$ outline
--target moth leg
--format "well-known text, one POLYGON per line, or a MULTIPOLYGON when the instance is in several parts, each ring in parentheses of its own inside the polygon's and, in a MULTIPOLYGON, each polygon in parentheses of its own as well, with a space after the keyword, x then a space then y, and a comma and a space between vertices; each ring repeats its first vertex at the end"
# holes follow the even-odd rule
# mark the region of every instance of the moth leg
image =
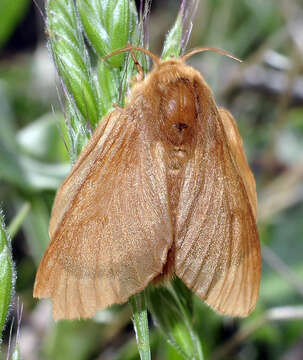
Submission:
POLYGON ((132 49, 129 50, 133 60, 138 72, 138 74, 136 78, 137 81, 142 81, 144 78, 144 72, 142 67, 139 63, 132 49))
POLYGON ((117 110, 122 110, 124 109, 120 107, 117 103, 113 103, 112 106, 117 110))

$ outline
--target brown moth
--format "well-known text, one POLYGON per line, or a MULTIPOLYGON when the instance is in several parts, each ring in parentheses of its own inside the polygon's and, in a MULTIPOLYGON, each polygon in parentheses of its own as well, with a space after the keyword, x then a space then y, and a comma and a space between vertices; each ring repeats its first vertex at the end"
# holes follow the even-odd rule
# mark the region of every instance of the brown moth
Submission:
POLYGON ((195 52, 213 49, 196 49, 179 59, 161 60, 147 50, 129 46, 116 52, 138 50, 150 55, 155 63, 152 71, 133 86, 125 108, 112 111, 102 120, 67 178, 58 190, 52 212, 49 231, 51 241, 42 259, 35 281, 34 296, 40 298, 50 297, 53 301, 53 315, 56 320, 91 317, 99 309, 126 302, 131 296, 145 289, 151 281, 155 283, 174 275, 178 277, 199 297, 219 313, 234 316, 247 316, 255 307, 258 295, 261 269, 260 247, 256 223, 257 202, 254 176, 248 166, 239 132, 233 118, 227 110, 217 107, 210 89, 200 73, 184 63, 195 52))

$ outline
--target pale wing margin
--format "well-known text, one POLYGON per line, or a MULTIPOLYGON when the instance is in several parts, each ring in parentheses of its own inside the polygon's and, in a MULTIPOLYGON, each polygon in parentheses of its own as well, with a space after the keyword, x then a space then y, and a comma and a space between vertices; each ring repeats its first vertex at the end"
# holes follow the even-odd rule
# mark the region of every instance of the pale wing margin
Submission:
POLYGON ((34 295, 38 297, 51 297, 53 301, 53 313, 55 319, 66 319, 91 317, 97 310, 115 303, 123 303, 132 295, 144 289, 153 278, 161 273, 169 249, 172 243, 172 235, 168 205, 165 168, 163 161, 162 146, 149 140, 142 126, 138 126, 133 114, 127 114, 122 110, 119 116, 109 117, 101 132, 91 140, 94 144, 89 143, 90 152, 86 151, 76 164, 72 174, 59 189, 53 211, 54 219, 50 230, 51 242, 41 262, 36 279, 34 295), (69 202, 60 216, 64 202, 69 202), (73 190, 73 184, 78 189, 73 190))
POLYGON ((179 209, 177 221, 176 250, 176 275, 203 300, 219 313, 231 316, 247 316, 254 308, 258 297, 261 269, 260 247, 253 205, 257 203, 252 191, 249 196, 246 185, 254 186, 245 177, 243 169, 248 168, 241 142, 237 141, 246 164, 239 164, 238 158, 235 154, 235 142, 230 145, 231 137, 225 130, 236 125, 226 117, 224 126, 218 113, 217 119, 210 118, 204 120, 202 132, 204 136, 196 148, 194 156, 187 168, 181 193, 180 203, 187 206, 179 209), (207 138, 211 135, 211 141, 207 138))

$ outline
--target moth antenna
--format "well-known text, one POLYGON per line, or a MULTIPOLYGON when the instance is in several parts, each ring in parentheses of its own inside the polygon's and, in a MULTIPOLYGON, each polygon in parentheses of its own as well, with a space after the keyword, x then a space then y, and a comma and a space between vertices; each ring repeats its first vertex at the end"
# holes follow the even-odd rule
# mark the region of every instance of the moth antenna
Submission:
POLYGON ((115 51, 108 55, 102 58, 105 60, 120 53, 135 50, 139 51, 147 55, 153 60, 154 64, 159 65, 160 61, 160 58, 158 57, 150 51, 146 49, 140 47, 129 45, 125 47, 115 51))
POLYGON ((192 56, 196 54, 201 52, 210 51, 218 53, 233 59, 241 63, 243 61, 238 58, 227 52, 221 49, 210 47, 199 47, 191 50, 186 54, 180 58, 184 62, 185 62, 192 56))

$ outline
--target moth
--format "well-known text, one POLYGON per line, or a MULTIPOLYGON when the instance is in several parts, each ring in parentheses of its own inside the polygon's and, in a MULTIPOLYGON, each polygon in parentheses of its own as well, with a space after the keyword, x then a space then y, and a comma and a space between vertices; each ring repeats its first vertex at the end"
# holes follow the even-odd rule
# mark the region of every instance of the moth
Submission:
POLYGON ((258 295, 261 270, 260 247, 256 223, 257 205, 255 180, 246 160, 241 137, 233 117, 227 110, 217 107, 210 89, 200 73, 186 64, 186 60, 195 53, 213 49, 208 48, 196 49, 178 59, 162 60, 147 50, 130 46, 113 53, 137 50, 149 55, 153 60, 154 66, 144 79, 139 79, 132 88, 125 107, 113 110, 102 120, 68 176, 57 192, 51 215, 49 232, 51 240, 38 269, 34 289, 34 296, 40 298, 50 297, 53 301, 53 315, 56 320, 92 317, 98 309, 126 302, 130 296, 142 291, 151 283, 157 283, 176 275, 200 298, 219 313, 231 316, 247 316, 255 307, 258 295))

